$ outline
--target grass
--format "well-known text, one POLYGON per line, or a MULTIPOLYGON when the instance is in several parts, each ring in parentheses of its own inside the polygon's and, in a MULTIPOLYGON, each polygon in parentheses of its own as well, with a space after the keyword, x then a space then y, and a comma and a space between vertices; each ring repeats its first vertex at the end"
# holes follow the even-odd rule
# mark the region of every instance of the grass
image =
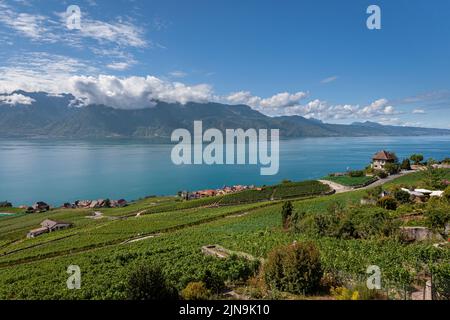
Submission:
MULTIPOLYGON (((126 208, 108 209, 103 219, 93 220, 85 217, 93 210, 56 210, 49 212, 0 219, 0 253, 7 254, 0 257, 0 299, 125 299, 124 286, 129 273, 137 264, 155 262, 161 264, 167 277, 181 290, 188 282, 198 280, 206 269, 216 272, 233 282, 238 279, 245 262, 218 259, 204 256, 200 250, 203 245, 217 244, 229 250, 248 253, 258 258, 264 258, 274 247, 298 241, 314 241, 320 249, 325 271, 338 270, 344 274, 364 275, 368 265, 377 265, 381 267, 383 279, 387 282, 402 279, 405 270, 418 270, 422 262, 430 255, 434 260, 426 260, 431 264, 439 260, 450 261, 448 250, 435 249, 427 244, 404 245, 394 240, 344 240, 328 238, 314 238, 296 233, 286 232, 282 229, 280 212, 282 203, 276 201, 260 202, 222 207, 207 207, 207 200, 182 202, 173 198, 143 199, 126 208), (74 228, 27 240, 23 239, 26 232, 48 217, 75 223, 74 228), (79 265, 82 273, 82 288, 78 290, 66 290, 67 270, 69 265, 79 265), (122 244, 124 240, 161 232, 160 236, 133 243, 122 244), (141 210, 150 210, 151 214, 138 217, 119 218, 141 210), (183 207, 188 204, 195 207, 183 207)), ((339 202, 347 205, 358 204, 366 191, 361 190, 345 193, 293 201, 294 210, 312 214, 324 212, 330 205, 339 202)), ((409 183, 420 184, 424 177, 423 172, 394 180, 391 184, 404 183, 407 177, 409 183)), ((248 199, 248 195, 244 195, 237 199, 248 199)), ((303 186, 299 184, 284 187, 303 186)))

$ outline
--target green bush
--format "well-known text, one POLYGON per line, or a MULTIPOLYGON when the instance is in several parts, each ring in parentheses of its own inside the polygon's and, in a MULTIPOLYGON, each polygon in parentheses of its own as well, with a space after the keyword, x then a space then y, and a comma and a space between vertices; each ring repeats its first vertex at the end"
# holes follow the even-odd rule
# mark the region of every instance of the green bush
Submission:
POLYGON ((358 170, 354 171, 351 171, 347 174, 351 177, 363 177, 364 175, 364 171, 358 170))
POLYGON ((221 276, 217 273, 213 272, 210 270, 206 270, 201 277, 201 282, 205 284, 205 287, 213 293, 216 294, 220 293, 225 287, 225 282, 222 276, 221 276))
POLYGON ((433 274, 433 285, 435 293, 437 297, 436 298, 440 300, 450 300, 450 264, 446 263, 442 264, 433 266, 432 270, 433 274))
POLYGON ((405 159, 402 161, 401 168, 403 170, 411 170, 411 163, 409 159, 405 159))
POLYGON ((399 203, 404 204, 410 203, 411 199, 411 197, 409 193, 400 189, 399 189, 394 192, 394 197, 399 203))
POLYGON ((176 300, 178 296, 177 290, 169 284, 164 275, 161 268, 157 265, 153 264, 154 265, 140 265, 130 273, 126 286, 126 295, 129 300, 176 300))
POLYGON ((381 179, 387 178, 388 177, 388 173, 382 170, 375 170, 374 172, 375 176, 379 177, 381 179))
POLYGON ((425 212, 425 216, 427 220, 427 222, 430 228, 440 233, 444 233, 445 227, 448 222, 449 222, 450 218, 450 212, 448 206, 435 206, 431 208, 430 208, 425 212))
POLYGON ((421 163, 424 159, 424 156, 421 154, 414 154, 410 156, 410 160, 413 161, 415 165, 417 165, 421 163))
POLYGON ((387 173, 391 175, 399 173, 400 169, 400 165, 397 163, 387 163, 384 167, 384 169, 387 173))
POLYGON ((450 203, 450 184, 449 187, 448 185, 444 191, 443 197, 446 201, 450 203))
POLYGON ((389 210, 396 210, 398 206, 398 204, 394 197, 388 196, 384 196, 386 197, 383 197, 377 201, 377 205, 382 208, 389 210))
POLYGON ((182 290, 181 295, 184 300, 189 300, 193 301, 198 300, 208 300, 210 296, 210 292, 206 287, 206 285, 202 282, 190 282, 186 287, 186 288, 182 290))
POLYGON ((314 243, 294 243, 294 244, 280 247, 269 253, 267 260, 264 266, 264 276, 266 283, 270 288, 284 292, 296 294, 310 294, 314 293, 318 290, 323 273, 320 258, 320 254, 314 243))
POLYGON ((289 221, 292 215, 293 211, 293 207, 292 202, 288 201, 283 204, 283 205, 281 213, 282 219, 282 224, 283 228, 287 229, 289 226, 289 221))

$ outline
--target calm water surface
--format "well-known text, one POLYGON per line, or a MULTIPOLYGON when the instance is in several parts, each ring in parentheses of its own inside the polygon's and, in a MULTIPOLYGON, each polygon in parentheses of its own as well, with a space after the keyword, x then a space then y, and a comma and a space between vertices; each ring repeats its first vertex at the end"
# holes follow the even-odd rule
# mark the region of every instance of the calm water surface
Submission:
POLYGON ((170 158, 172 145, 155 145, 140 141, 63 141, 41 140, 0 140, 0 201, 7 200, 15 205, 30 204, 36 201, 45 201, 53 205, 60 205, 65 202, 81 199, 112 198, 110 199, 124 198, 130 200, 149 195, 161 195, 174 194, 180 190, 194 190, 206 188, 217 188, 225 185, 242 184, 254 184, 258 185, 276 183, 283 179, 300 180, 320 178, 331 172, 362 168, 366 166, 375 152, 384 149, 395 151, 400 158, 409 156, 413 153, 422 153, 427 157, 438 159, 450 157, 450 136, 438 137, 375 137, 353 138, 307 138, 280 142, 280 170, 277 176, 260 176, 260 166, 174 166, 170 158))

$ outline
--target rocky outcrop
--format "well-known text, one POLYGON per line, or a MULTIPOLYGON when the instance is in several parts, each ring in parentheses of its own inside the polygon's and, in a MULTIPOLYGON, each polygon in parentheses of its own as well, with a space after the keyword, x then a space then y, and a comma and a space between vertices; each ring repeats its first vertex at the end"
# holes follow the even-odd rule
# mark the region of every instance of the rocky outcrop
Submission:
POLYGON ((441 235, 433 232, 433 231, 425 227, 401 227, 400 230, 401 235, 403 240, 409 242, 432 241, 443 241, 443 239, 441 235))

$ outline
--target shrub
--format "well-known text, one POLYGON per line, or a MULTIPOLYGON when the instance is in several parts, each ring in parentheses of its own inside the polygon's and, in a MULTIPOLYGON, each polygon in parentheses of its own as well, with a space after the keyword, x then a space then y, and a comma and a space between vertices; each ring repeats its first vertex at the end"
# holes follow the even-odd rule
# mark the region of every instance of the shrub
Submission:
POLYGON ((359 293, 360 292, 351 290, 345 287, 337 287, 331 289, 331 295, 337 300, 359 300, 359 293))
POLYGON ((186 288, 182 290, 181 295, 183 299, 192 301, 195 300, 208 300, 210 296, 210 292, 206 287, 206 285, 202 282, 190 282, 186 287, 186 288))
POLYGON ((311 294, 318 290, 323 273, 320 258, 320 253, 314 244, 310 243, 294 243, 294 244, 277 248, 270 253, 264 266, 264 275, 266 283, 270 288, 285 292, 296 294, 311 294))
POLYGON ((396 174, 400 171, 400 165, 397 163, 387 163, 384 167, 384 169, 387 173, 391 175, 396 174))
POLYGON ((281 213, 282 217, 282 222, 283 228, 287 229, 289 226, 289 221, 293 211, 293 206, 291 202, 289 201, 288 201, 283 204, 283 205, 281 213))
POLYGON ((450 264, 446 263, 434 265, 432 269, 433 275, 433 284, 435 292, 437 299, 444 300, 450 300, 450 264))
POLYGON ((450 218, 450 214, 449 209, 443 206, 438 206, 428 209, 425 213, 425 217, 427 218, 428 226, 435 231, 442 233, 444 232, 446 224, 449 222, 450 218))
POLYGON ((382 187, 381 186, 377 186, 379 187, 372 188, 368 190, 367 190, 366 194, 366 198, 369 199, 375 199, 375 200, 379 198, 383 191, 382 187))
POLYGON ((405 159, 402 161, 401 168, 403 170, 411 170, 411 163, 409 159, 405 159))
POLYGON ((169 284, 164 275, 161 268, 157 265, 140 265, 130 273, 126 286, 126 295, 129 300, 175 300, 179 297, 176 289, 169 284))
POLYGON ((410 202, 411 198, 410 194, 407 192, 400 189, 399 189, 394 192, 394 197, 398 202, 402 204, 406 204, 410 202))
POLYGON ((351 171, 347 174, 351 177, 363 177, 364 175, 364 171, 358 170, 354 171, 351 171))
POLYGON ((398 205, 396 199, 390 196, 386 196, 384 197, 383 197, 377 201, 377 205, 382 208, 389 210, 396 210, 398 205))
POLYGON ((378 178, 383 179, 387 177, 388 177, 388 175, 385 171, 381 170, 377 170, 375 171, 374 172, 375 176, 380 177, 378 178))
POLYGON ((12 206, 13 205, 9 202, 7 201, 4 201, 0 202, 0 208, 11 208, 12 206))
POLYGON ((447 186, 445 190, 444 191, 443 197, 446 201, 450 203, 450 186, 447 186))
POLYGON ((220 293, 225 287, 225 283, 223 277, 222 277, 217 273, 213 272, 209 270, 206 270, 202 276, 201 278, 201 282, 205 284, 205 287, 213 293, 216 294, 220 293))

